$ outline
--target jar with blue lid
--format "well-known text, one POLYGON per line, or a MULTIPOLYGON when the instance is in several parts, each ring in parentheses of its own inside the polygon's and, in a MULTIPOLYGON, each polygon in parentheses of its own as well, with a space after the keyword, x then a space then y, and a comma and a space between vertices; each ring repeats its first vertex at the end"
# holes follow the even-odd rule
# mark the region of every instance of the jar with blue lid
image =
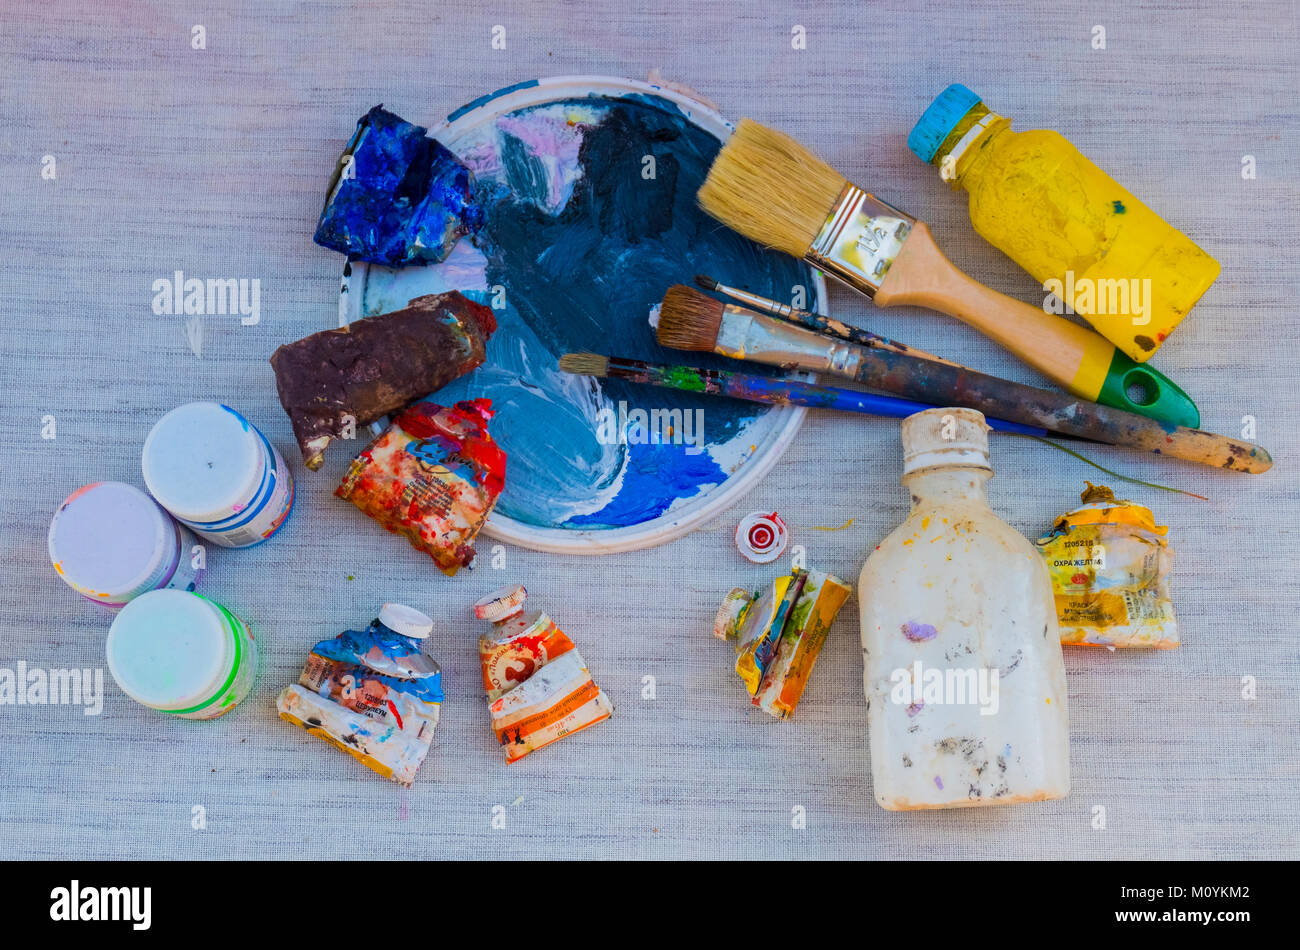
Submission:
POLYGON ((275 534, 287 519, 293 505, 294 483, 284 458, 257 428, 235 410, 214 402, 192 402, 171 410, 153 427, 143 447, 142 466, 145 482, 154 498, 182 523, 207 540, 223 546, 237 548, 255 545, 275 534))

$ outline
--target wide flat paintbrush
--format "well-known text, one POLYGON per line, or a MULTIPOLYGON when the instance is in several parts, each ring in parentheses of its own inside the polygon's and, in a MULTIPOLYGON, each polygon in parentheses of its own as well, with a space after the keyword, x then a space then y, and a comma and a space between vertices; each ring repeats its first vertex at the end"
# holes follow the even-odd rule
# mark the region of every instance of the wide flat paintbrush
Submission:
POLYGON ((657 338, 662 345, 677 349, 711 352, 780 367, 830 373, 851 379, 865 386, 931 404, 969 407, 1000 418, 1106 444, 1130 447, 1224 469, 1256 473, 1268 470, 1273 463, 1267 451, 1256 444, 1172 424, 957 367, 839 341, 732 304, 725 304, 682 284, 668 289, 660 309, 657 338))
POLYGON ((694 279, 696 284, 704 289, 721 293, 737 301, 775 317, 817 332, 862 345, 910 355, 920 358, 956 366, 961 365, 910 346, 850 325, 826 316, 786 305, 754 293, 723 284, 706 275, 696 275, 694 279))
MULTIPOLYGON (((799 380, 673 365, 664 365, 587 353, 570 353, 559 358, 559 369, 568 373, 605 378, 614 378, 681 391, 715 394, 764 404, 782 406, 791 405, 903 418, 934 406, 912 400, 814 384, 799 380)), ((987 422, 993 430, 1043 436, 1045 429, 987 417, 987 422)))
POLYGON ((949 315, 971 325, 1077 396, 1182 426, 1198 426, 1199 413, 1191 399, 1171 381, 1150 367, 1139 365, 1094 331, 992 290, 962 273, 942 254, 924 223, 857 187, 788 136, 744 118, 716 158, 697 197, 702 209, 723 223, 758 242, 799 257, 873 299, 878 306, 917 305, 949 315), (1140 402, 1129 397, 1129 389, 1142 390, 1140 402))

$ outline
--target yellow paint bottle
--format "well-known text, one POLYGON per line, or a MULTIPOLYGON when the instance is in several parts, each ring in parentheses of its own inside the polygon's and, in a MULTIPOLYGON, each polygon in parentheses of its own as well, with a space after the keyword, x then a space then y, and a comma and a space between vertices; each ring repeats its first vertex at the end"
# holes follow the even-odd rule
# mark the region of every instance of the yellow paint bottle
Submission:
POLYGON ((1187 237, 1167 223, 1057 133, 1049 130, 1011 131, 1011 120, 991 112, 976 94, 955 83, 934 99, 908 137, 909 149, 938 168, 943 179, 968 192, 970 215, 975 231, 1014 260, 1125 353, 1140 363, 1149 359, 1218 276, 1221 266, 1187 237))

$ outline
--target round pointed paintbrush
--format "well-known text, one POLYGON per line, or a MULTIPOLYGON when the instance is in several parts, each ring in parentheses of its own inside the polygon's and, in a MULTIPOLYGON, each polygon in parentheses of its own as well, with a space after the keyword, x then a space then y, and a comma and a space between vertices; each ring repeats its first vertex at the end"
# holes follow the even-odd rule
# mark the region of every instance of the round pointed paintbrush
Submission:
POLYGON ((755 308, 772 316, 817 332, 861 345, 888 350, 955 366, 961 365, 910 346, 850 325, 826 316, 786 305, 754 293, 723 284, 706 275, 696 275, 694 279, 696 284, 704 289, 721 293, 741 303, 755 308))
MULTIPOLYGON (((911 400, 819 385, 799 380, 674 365, 665 365, 588 353, 569 353, 559 359, 559 368, 566 373, 604 378, 614 378, 681 391, 707 393, 778 406, 791 405, 845 411, 896 418, 903 418, 934 406, 911 400)), ((1043 429, 995 419, 986 419, 993 430, 1041 436, 1046 433, 1043 429)))
POLYGON ((992 416, 1065 435, 1132 448, 1230 470, 1259 473, 1273 466, 1265 448, 1248 442, 1167 423, 1051 391, 1043 390, 969 370, 836 340, 732 304, 724 304, 692 288, 676 284, 668 289, 662 302, 657 329, 658 342, 670 348, 707 352, 779 366, 788 371, 798 369, 836 374, 868 387, 934 405, 964 406, 992 416))

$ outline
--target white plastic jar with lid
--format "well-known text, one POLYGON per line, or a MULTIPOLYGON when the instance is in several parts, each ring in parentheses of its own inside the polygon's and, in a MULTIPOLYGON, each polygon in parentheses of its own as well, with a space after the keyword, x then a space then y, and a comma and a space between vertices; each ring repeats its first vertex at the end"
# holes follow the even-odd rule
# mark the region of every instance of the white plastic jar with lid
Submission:
POLYGON ((258 649, 247 626, 224 607, 195 593, 162 589, 144 594, 124 606, 112 624, 107 641, 107 662, 111 674, 123 692, 141 704, 181 718, 212 719, 227 713, 246 697, 253 686, 258 664, 258 649))
POLYGON ((147 437, 142 454, 143 476, 152 496, 177 519, 208 540, 226 547, 249 547, 270 537, 282 526, 292 508, 294 493, 293 479, 284 458, 256 427, 232 408, 213 402, 194 402, 177 407, 160 419, 147 437))
POLYGON ((123 482, 105 481, 85 485, 66 498, 51 521, 47 540, 49 555, 56 572, 71 587, 89 600, 116 609, 143 593, 158 589, 193 590, 202 570, 195 566, 196 538, 143 491, 123 482))

